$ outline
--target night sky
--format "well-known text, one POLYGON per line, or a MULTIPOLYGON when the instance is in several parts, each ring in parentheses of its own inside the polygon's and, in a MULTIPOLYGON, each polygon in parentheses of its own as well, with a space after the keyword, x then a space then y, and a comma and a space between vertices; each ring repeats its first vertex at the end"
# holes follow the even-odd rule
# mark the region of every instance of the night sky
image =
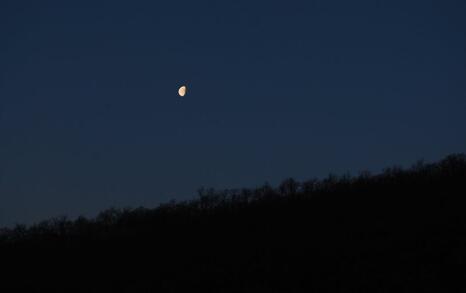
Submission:
POLYGON ((466 0, 365 1, 102 1, 7 1, 0 2, 0 226, 32 222, 55 216, 94 216, 98 211, 111 207, 153 207, 168 200, 193 198, 200 186, 220 188, 253 187, 268 182, 274 186, 289 176, 299 180, 349 172, 355 174, 366 169, 375 172, 395 164, 407 166, 420 159, 435 161, 448 154, 466 151, 466 0), (176 92, 184 83, 189 89, 182 99, 176 92))

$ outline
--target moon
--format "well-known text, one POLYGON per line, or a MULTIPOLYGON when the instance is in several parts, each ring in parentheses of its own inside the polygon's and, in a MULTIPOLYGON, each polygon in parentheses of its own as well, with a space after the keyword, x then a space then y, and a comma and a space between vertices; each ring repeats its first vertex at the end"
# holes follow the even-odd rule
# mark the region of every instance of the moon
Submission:
POLYGON ((185 96, 187 91, 187 87, 185 86, 181 86, 178 91, 179 96, 183 97, 185 96))

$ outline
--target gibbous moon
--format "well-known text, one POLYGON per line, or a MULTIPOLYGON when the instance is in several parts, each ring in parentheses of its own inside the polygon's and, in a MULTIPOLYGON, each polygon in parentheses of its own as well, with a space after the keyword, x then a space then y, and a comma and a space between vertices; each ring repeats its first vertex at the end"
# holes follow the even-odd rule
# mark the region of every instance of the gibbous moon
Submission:
POLYGON ((187 89, 186 86, 181 86, 178 91, 179 96, 184 97, 186 94, 187 89))

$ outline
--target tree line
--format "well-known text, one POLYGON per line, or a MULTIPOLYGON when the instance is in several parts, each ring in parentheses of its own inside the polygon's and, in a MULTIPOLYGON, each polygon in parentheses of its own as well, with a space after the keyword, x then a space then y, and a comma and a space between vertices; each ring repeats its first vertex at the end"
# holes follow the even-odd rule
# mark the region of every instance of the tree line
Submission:
MULTIPOLYGON (((73 220, 65 217, 53 218, 29 226, 21 225, 0 230, 0 259, 9 272, 3 276, 2 284, 7 288, 18 288, 41 292, 53 290, 72 292, 154 292, 192 291, 213 292, 256 292, 263 289, 272 292, 361 292, 436 292, 452 288, 454 279, 466 276, 460 268, 464 267, 466 259, 466 213, 464 213, 466 189, 466 155, 455 153, 436 163, 418 162, 409 168, 391 167, 378 174, 362 172, 357 176, 343 175, 330 175, 324 179, 312 179, 301 182, 288 178, 276 187, 267 184, 254 188, 218 190, 200 187, 196 198, 188 201, 171 201, 152 209, 142 208, 106 209, 93 218, 79 217, 73 220)), ((466 288, 462 285, 454 289, 466 288)))

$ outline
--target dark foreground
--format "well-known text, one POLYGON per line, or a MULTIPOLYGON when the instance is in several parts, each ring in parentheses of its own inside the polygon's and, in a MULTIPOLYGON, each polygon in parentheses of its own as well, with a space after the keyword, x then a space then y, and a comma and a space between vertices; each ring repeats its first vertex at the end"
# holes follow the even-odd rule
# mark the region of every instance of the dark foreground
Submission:
POLYGON ((165 204, 155 209, 109 210, 102 213, 95 219, 80 218, 74 221, 55 219, 30 227, 19 226, 12 230, 3 230, 0 237, 0 292, 295 292, 466 292, 466 266, 466 159, 464 155, 453 155, 436 164, 418 164, 407 171, 396 168, 387 169, 382 175, 371 176, 364 174, 356 178, 331 176, 323 181, 311 180, 301 183, 286 179, 277 189, 266 185, 254 190, 200 191, 198 201, 165 204))

